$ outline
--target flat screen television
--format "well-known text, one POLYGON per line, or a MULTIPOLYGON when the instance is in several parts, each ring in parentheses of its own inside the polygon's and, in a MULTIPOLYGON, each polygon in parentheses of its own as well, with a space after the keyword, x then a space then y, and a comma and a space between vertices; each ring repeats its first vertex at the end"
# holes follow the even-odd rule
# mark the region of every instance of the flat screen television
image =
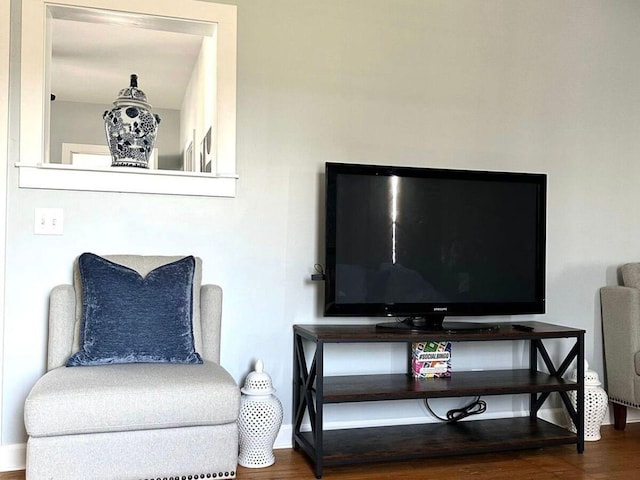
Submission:
POLYGON ((444 317, 476 317, 502 315, 539 314, 545 311, 546 180, 545 174, 326 163, 325 266, 325 316, 396 317, 396 321, 377 324, 381 328, 422 331, 486 328, 475 321, 450 322, 444 317))

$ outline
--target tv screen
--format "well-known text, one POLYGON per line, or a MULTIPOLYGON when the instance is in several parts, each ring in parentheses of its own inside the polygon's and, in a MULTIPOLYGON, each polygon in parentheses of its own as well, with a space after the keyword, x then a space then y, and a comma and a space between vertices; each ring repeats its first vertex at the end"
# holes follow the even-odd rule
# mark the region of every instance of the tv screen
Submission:
POLYGON ((325 316, 406 316, 417 326, 424 322, 431 326, 440 324, 445 316, 472 316, 544 313, 545 286, 546 174, 536 174, 327 163, 326 167, 325 316))

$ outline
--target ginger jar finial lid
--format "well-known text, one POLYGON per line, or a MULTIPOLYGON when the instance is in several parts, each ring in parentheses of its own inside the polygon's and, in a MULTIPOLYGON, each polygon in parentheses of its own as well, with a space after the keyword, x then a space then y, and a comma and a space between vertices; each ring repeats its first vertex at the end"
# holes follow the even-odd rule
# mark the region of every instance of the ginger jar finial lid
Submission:
POLYGON ((241 388, 241 392, 248 395, 271 395, 276 391, 273 387, 270 375, 264 371, 264 366, 262 360, 257 360, 255 364, 255 370, 249 373, 246 378, 244 386, 241 388))
POLYGON ((120 90, 117 99, 113 102, 115 106, 130 105, 136 105, 151 109, 151 105, 147 101, 147 97, 145 93, 138 88, 138 78, 136 74, 130 74, 130 86, 120 90))

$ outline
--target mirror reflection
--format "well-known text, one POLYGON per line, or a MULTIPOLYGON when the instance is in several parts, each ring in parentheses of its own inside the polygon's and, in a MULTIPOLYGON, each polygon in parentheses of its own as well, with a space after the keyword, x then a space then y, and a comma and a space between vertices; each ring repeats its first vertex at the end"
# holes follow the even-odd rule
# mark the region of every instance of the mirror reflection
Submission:
POLYGON ((47 70, 51 102, 49 106, 49 162, 106 168, 111 163, 106 140, 103 113, 111 108, 120 90, 128 87, 131 73, 137 75, 139 88, 144 92, 153 112, 161 117, 150 168, 215 173, 215 161, 212 157, 211 120, 214 116, 204 101, 212 96, 216 78, 210 78, 209 65, 215 65, 214 49, 208 45, 213 42, 215 24, 166 19, 98 10, 60 7, 49 7, 47 27, 50 41, 50 57, 47 70))

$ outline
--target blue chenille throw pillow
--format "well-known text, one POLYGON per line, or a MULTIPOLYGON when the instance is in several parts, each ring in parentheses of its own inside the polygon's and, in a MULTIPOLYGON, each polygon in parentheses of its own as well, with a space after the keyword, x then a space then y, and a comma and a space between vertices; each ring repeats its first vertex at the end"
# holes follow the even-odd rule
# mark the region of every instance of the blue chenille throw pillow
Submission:
POLYGON ((202 363, 201 357, 195 350, 192 325, 193 303, 193 280, 196 260, 190 256, 154 269, 144 278, 136 271, 91 253, 84 253, 79 258, 78 263, 82 286, 82 319, 80 343, 80 350, 68 359, 66 366, 97 365, 124 363, 178 363, 197 364, 202 363))

